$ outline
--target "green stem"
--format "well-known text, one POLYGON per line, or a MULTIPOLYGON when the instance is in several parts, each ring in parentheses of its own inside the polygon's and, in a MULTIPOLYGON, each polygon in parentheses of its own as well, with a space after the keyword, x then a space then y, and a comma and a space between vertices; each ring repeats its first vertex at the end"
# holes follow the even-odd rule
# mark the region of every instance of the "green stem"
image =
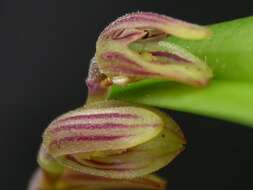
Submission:
POLYGON ((253 95, 253 89, 252 84, 246 83, 226 81, 213 80, 209 86, 205 88, 199 89, 175 83, 163 81, 145 81, 134 84, 124 88, 114 88, 112 93, 111 98, 124 100, 156 106, 169 109, 187 112, 213 117, 248 125, 253 127, 253 103, 251 102, 253 95))

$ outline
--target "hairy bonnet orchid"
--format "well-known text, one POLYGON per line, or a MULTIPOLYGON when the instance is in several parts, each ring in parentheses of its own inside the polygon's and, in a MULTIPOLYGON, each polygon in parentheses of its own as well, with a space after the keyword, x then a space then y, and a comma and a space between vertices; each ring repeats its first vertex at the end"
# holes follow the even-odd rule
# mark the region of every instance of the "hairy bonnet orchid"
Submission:
POLYGON ((87 174, 112 178, 131 178, 143 176, 153 172, 168 164, 171 161, 183 150, 185 142, 182 132, 175 122, 165 114, 153 108, 146 107, 115 101, 105 101, 92 104, 67 113, 59 117, 50 124, 44 133, 42 147, 39 158, 39 163, 44 170, 51 172, 56 170, 56 163, 72 170, 87 174), (50 156, 50 161, 47 156, 42 156, 46 154, 50 156), (54 164, 48 164, 51 160, 54 164))
POLYGON ((190 40, 197 40, 207 38, 212 34, 207 28, 200 26, 188 23, 169 17, 154 13, 142 12, 138 12, 136 13, 128 14, 119 18, 108 26, 104 30, 100 35, 97 42, 95 58, 101 73, 102 73, 111 78, 114 84, 122 85, 133 81, 150 78, 155 79, 163 79, 172 80, 196 86, 200 86, 205 85, 212 76, 212 72, 206 64, 198 58, 186 50, 172 43, 161 41, 170 35, 190 40), (131 45, 133 46, 134 42, 138 42, 138 51, 131 49, 131 45))
POLYGON ((176 123, 164 113, 157 109, 146 106, 114 100, 107 100, 107 93, 112 85, 124 85, 144 79, 162 79, 175 81, 193 86, 205 86, 212 76, 212 72, 205 62, 183 48, 172 43, 161 41, 169 36, 173 36, 184 39, 197 40, 208 38, 211 33, 207 28, 185 22, 165 16, 153 13, 137 12, 121 17, 106 27, 97 40, 95 57, 91 61, 89 72, 86 82, 88 89, 88 98, 85 106, 62 115, 50 123, 43 135, 43 140, 38 157, 38 162, 41 168, 34 176, 29 190, 50 190, 85 189, 124 188, 165 189, 165 183, 162 179, 149 174, 167 165, 183 150, 186 143, 183 133, 176 123))

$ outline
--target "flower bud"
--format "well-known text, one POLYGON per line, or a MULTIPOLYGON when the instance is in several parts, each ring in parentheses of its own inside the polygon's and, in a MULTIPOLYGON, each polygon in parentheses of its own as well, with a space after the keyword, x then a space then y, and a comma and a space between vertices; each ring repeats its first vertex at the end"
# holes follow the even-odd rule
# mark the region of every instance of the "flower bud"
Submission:
MULTIPOLYGON (((166 165, 171 161, 183 150, 185 142, 182 132, 173 120, 167 117, 167 115, 155 109, 132 104, 115 101, 105 101, 103 102, 93 103, 73 111, 67 113, 59 117, 50 124, 44 133, 42 146, 47 154, 55 161, 66 168, 86 174, 111 178, 132 178, 146 175, 155 171, 166 165)), ((41 167, 48 171, 51 164, 41 164, 41 167)))
POLYGON ((196 86, 205 85, 212 76, 212 72, 206 64, 198 58, 186 50, 176 45, 164 40, 170 35, 191 40, 203 39, 209 37, 211 33, 207 28, 192 24, 187 23, 173 18, 153 13, 137 12, 119 18, 108 26, 99 36, 96 47, 96 61, 100 70, 100 72, 111 78, 114 84, 123 84, 138 80, 147 79, 147 78, 172 80, 196 86))

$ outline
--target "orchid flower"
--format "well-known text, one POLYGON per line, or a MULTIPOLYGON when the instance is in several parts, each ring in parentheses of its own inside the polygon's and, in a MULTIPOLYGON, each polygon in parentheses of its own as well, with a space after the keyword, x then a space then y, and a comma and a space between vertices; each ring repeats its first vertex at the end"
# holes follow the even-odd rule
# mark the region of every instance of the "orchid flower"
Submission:
POLYGON ((76 189, 129 188, 165 189, 164 181, 150 174, 167 165, 183 150, 186 143, 183 133, 175 121, 164 113, 154 108, 142 105, 106 99, 109 90, 112 85, 125 85, 145 79, 160 79, 175 81, 195 87, 206 86, 212 75, 212 71, 205 62, 185 49, 170 42, 163 43, 163 40, 169 36, 175 36, 183 39, 194 40, 204 39, 210 37, 211 33, 207 28, 185 22, 165 16, 152 13, 138 12, 121 17, 106 27, 97 40, 95 57, 91 61, 89 73, 86 82, 88 89, 88 99, 84 106, 64 114, 52 121, 44 132, 42 144, 38 156, 38 162, 41 168, 35 175, 30 186, 30 190, 47 190, 54 189, 58 190, 76 189))
POLYGON ((212 72, 206 64, 195 56, 184 49, 171 43, 162 43, 161 41, 169 35, 171 35, 190 40, 194 40, 206 38, 210 36, 210 31, 204 27, 191 24, 165 16, 153 13, 136 12, 138 13, 128 14, 118 19, 107 27, 105 29, 100 35, 97 42, 96 55, 95 55, 100 72, 112 78, 112 81, 116 84, 128 83, 130 81, 153 78, 173 80, 193 85, 205 85, 212 76, 212 72), (134 42, 138 42, 141 47, 140 51, 134 51, 129 47, 134 42))
POLYGON ((153 172, 168 164, 184 149, 185 139, 180 129, 174 121, 165 114, 154 108, 144 107, 116 101, 100 101, 67 113, 59 117, 50 124, 44 133, 42 147, 39 156, 39 162, 41 167, 48 172, 55 173, 61 172, 59 165, 72 170, 87 174, 104 177, 125 179, 143 176, 153 172))
POLYGON ((133 82, 145 79, 162 79, 179 82, 194 86, 205 86, 212 77, 212 71, 205 62, 185 49, 173 43, 163 41, 169 36, 175 36, 180 38, 194 41, 211 37, 211 31, 204 27, 182 21, 169 17, 153 13, 139 12, 130 14, 119 18, 104 29, 97 40, 95 57, 92 61, 92 66, 90 68, 89 76, 87 80, 87 85, 89 89, 89 98, 94 98, 96 93, 96 101, 98 96, 102 99, 107 95, 108 88, 113 84, 122 86, 133 82), (131 48, 137 44, 138 48, 131 48), (98 91, 94 93, 95 89, 98 91))

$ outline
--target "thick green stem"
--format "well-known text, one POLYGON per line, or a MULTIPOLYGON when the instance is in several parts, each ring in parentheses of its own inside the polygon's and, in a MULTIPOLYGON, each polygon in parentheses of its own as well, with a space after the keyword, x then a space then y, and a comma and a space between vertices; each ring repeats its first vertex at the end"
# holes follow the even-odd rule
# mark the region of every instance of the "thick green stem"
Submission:
POLYGON ((253 89, 252 84, 231 81, 213 80, 208 87, 199 89, 176 83, 161 81, 145 81, 130 85, 126 88, 114 88, 111 97, 115 99, 123 99, 132 102, 136 102, 170 109, 198 114, 231 121, 247 125, 253 127, 253 118, 252 114, 253 110, 253 105, 252 101, 253 93, 253 89))

